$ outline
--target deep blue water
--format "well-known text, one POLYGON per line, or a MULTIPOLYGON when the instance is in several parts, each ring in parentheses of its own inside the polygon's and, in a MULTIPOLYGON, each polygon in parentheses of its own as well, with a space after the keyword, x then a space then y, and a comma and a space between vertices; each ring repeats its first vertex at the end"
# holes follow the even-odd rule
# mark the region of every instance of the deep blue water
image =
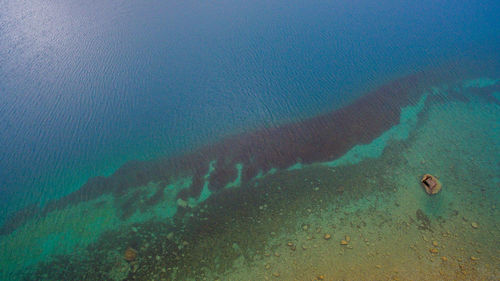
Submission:
POLYGON ((75 190, 91 176, 108 175, 129 159, 145 159, 181 152, 217 139, 224 135, 262 126, 269 126, 314 115, 340 106, 356 98, 363 90, 392 78, 458 59, 492 54, 498 59, 500 41, 499 6, 496 1, 277 1, 162 1, 0 0, 0 217, 31 202, 40 203, 75 190))

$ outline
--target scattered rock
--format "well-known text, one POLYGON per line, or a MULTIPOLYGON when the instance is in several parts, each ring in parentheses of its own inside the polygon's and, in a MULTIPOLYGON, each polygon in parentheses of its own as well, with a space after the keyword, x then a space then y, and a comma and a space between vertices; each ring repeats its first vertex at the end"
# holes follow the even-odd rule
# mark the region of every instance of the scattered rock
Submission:
POLYGON ((327 233, 327 234, 324 235, 324 239, 327 240, 329 240, 331 237, 331 235, 327 233))
POLYGON ((469 258, 473 261, 476 261, 480 259, 474 256, 472 256, 469 258))
POLYGON ((280 275, 278 272, 274 272, 273 275, 275 277, 279 277, 280 275))
POLYGON ((420 209, 419 208, 416 212, 416 217, 417 219, 420 223, 420 225, 418 225, 418 229, 421 230, 428 230, 432 232, 431 226, 431 222, 429 217, 420 209))
POLYGON ((438 242, 437 241, 433 241, 432 244, 435 248, 436 247, 438 246, 438 242))
POLYGON ((340 245, 348 245, 348 242, 345 240, 341 240, 340 243, 340 245))
POLYGON ((445 262, 449 260, 448 259, 446 256, 442 256, 441 259, 444 263, 445 262))
POLYGON ((265 263, 265 267, 268 271, 271 267, 271 266, 268 262, 266 265, 265 263))
POLYGON ((479 226, 477 222, 472 222, 471 225, 474 229, 477 229, 479 226))
MULTIPOLYGON (((115 281, 120 281, 126 279, 131 269, 131 264, 128 262, 124 260, 119 260, 121 261, 116 261, 114 262, 112 267, 108 273, 107 276, 106 280, 115 281)), ((43 280, 48 280, 48 276, 44 276, 42 277, 47 278, 43 280)))
POLYGON ((428 251, 433 254, 437 254, 438 252, 439 251, 435 248, 432 248, 428 251))
POLYGON ((351 239, 349 235, 346 235, 345 238, 346 241, 349 242, 350 242, 351 239))
POLYGON ((125 252, 124 255, 124 259, 129 262, 134 261, 137 257, 137 250, 134 249, 130 247, 128 247, 125 252))

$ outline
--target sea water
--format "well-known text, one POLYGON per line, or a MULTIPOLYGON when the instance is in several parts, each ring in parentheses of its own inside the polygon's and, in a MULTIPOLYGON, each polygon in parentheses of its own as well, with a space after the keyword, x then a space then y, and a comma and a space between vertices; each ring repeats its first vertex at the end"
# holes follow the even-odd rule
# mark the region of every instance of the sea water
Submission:
POLYGON ((158 1, 139 3, 119 1, 3 1, 0 10, 0 250, 1 280, 216 280, 235 280, 388 279, 498 279, 498 237, 499 111, 498 4, 491 2, 448 1, 415 3, 408 1, 323 1, 316 3, 301 1, 224 1, 215 3, 158 1), (440 194, 430 197, 421 188, 418 178, 427 172, 436 175, 444 185, 440 194), (134 259, 124 259, 132 250, 134 259))

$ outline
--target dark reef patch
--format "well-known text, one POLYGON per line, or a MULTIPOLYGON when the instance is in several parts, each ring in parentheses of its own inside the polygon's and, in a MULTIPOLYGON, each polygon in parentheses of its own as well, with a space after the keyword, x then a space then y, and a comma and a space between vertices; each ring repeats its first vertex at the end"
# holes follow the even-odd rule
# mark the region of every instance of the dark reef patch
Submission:
MULTIPOLYGON (((190 187, 179 192, 177 196, 183 199, 199 196, 204 185, 210 162, 215 160, 215 169, 208 178, 210 191, 220 191, 227 184, 235 180, 237 176, 236 164, 242 164, 242 183, 248 182, 260 172, 266 173, 273 168, 284 169, 296 164, 298 160, 306 164, 323 161, 330 161, 340 157, 357 144, 367 144, 398 123, 402 108, 418 101, 424 90, 431 86, 448 80, 453 81, 457 75, 443 72, 427 71, 396 80, 366 94, 354 102, 335 111, 302 121, 228 137, 216 143, 202 147, 195 151, 170 158, 164 158, 148 161, 132 161, 125 164, 109 177, 98 177, 92 178, 78 190, 59 199, 48 202, 42 209, 34 206, 18 211, 0 227, 0 234, 10 233, 29 219, 36 215, 43 216, 52 211, 80 202, 94 199, 104 194, 113 194, 117 199, 132 188, 146 185, 150 182, 170 183, 176 179, 188 176, 192 177, 192 183, 190 187)), ((132 204, 122 204, 121 218, 126 218, 139 207, 132 204)), ((148 199, 148 206, 161 201, 162 194, 159 190, 154 196, 148 199)))

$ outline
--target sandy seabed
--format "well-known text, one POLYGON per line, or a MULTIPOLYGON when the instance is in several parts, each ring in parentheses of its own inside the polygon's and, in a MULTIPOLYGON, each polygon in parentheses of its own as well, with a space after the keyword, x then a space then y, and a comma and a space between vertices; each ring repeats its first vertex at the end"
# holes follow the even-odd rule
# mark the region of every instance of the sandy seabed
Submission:
MULTIPOLYGON (((304 198, 298 200, 302 201, 304 212, 286 211, 288 219, 296 226, 283 231, 270 232, 264 249, 253 263, 245 263, 244 259, 236 260, 239 264, 232 270, 220 276, 219 280, 498 280, 500 272, 500 214, 498 210, 499 192, 499 163, 498 128, 500 121, 497 105, 478 103, 453 102, 434 105, 419 123, 418 127, 407 141, 389 146, 381 158, 345 168, 341 172, 358 178, 339 183, 338 169, 317 167, 295 172, 297 179, 303 178, 304 198), (443 190, 435 196, 430 196, 425 193, 418 180, 421 175, 428 172, 435 174, 443 182, 443 190), (368 190, 373 190, 370 195, 356 196, 368 190), (337 198, 331 199, 332 188, 337 194, 337 198), (357 183, 365 186, 350 186, 357 183)), ((279 184, 279 176, 275 183, 270 179, 268 185, 279 184)))

